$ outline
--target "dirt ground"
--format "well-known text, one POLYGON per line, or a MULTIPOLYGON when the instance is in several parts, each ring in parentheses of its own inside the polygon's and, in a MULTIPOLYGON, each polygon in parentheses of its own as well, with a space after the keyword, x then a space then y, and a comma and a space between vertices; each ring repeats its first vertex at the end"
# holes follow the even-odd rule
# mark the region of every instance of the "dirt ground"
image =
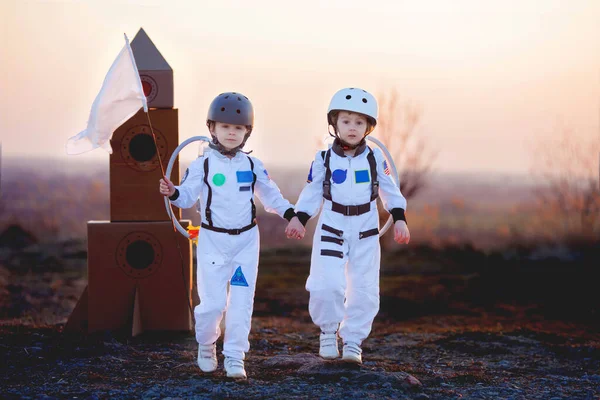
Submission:
POLYGON ((347 365, 340 361, 324 361, 318 358, 318 331, 311 322, 306 309, 307 295, 303 288, 308 255, 297 256, 293 264, 282 265, 280 261, 290 255, 272 253, 262 257, 251 335, 251 351, 247 354, 246 367, 249 377, 245 382, 232 381, 223 376, 222 357, 219 353, 219 369, 213 374, 202 374, 195 362, 197 346, 192 332, 148 332, 133 338, 106 332, 89 335, 63 333, 63 327, 86 283, 85 268, 81 268, 81 261, 55 268, 54 273, 0 266, 0 398, 159 399, 171 398, 294 399, 364 399, 600 399, 600 333, 597 323, 553 317, 540 312, 543 306, 518 303, 497 303, 492 306, 473 305, 448 294, 449 288, 474 280, 473 276, 464 273, 455 279, 440 271, 420 276, 382 273, 382 309, 375 322, 371 336, 363 343, 363 366, 347 365), (413 288, 401 298, 394 296, 399 287, 413 288), (429 293, 428 308, 423 306, 422 293, 429 293))

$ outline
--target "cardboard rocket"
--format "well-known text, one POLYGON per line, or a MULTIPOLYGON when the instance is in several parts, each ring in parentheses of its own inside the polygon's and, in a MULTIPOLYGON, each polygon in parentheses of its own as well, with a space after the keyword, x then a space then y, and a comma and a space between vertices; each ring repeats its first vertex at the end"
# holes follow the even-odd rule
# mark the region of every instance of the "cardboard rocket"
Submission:
POLYGON ((140 29, 131 43, 132 48, 140 76, 144 93, 147 98, 148 106, 152 108, 170 108, 174 107, 174 96, 173 71, 168 63, 161 54, 143 29, 140 29))
MULTIPOLYGON (((88 221, 88 284, 65 327, 65 331, 81 331, 90 333, 105 330, 125 332, 135 335, 147 330, 171 330, 186 331, 192 329, 192 246, 190 241, 174 230, 164 206, 163 198, 158 191, 158 183, 162 175, 158 155, 165 166, 178 145, 178 110, 173 107, 173 71, 143 29, 139 30, 131 44, 150 109, 148 114, 152 125, 152 131, 146 114, 141 110, 115 131, 111 139, 112 153, 110 157, 110 221, 88 221), (156 145, 151 132, 156 136, 156 145)), ((173 168, 172 181, 179 182, 179 167, 177 161, 173 168)), ((176 218, 181 218, 180 210, 174 210, 176 218)), ((184 229, 191 221, 180 221, 184 229)))

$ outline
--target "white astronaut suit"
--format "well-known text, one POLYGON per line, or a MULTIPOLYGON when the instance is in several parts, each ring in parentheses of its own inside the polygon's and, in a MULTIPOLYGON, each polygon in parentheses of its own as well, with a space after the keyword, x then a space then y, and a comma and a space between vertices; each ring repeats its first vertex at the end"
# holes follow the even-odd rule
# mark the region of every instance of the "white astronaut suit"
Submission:
POLYGON ((225 332, 223 354, 227 357, 242 360, 249 349, 248 337, 250 329, 259 257, 259 232, 255 219, 254 192, 258 196, 267 211, 281 216, 289 220, 294 216, 293 205, 283 198, 278 187, 270 178, 261 161, 242 152, 238 152, 232 159, 215 150, 206 149, 203 155, 190 165, 174 195, 170 197, 172 204, 180 208, 190 208, 200 199, 202 222, 197 245, 197 287, 201 301, 194 311, 196 322, 196 340, 201 345, 213 344, 220 335, 220 323, 226 310, 225 332))
POLYGON ((379 277, 380 263, 379 222, 376 199, 380 194, 385 208, 391 212, 395 220, 404 219, 406 201, 391 177, 385 158, 379 149, 372 149, 364 143, 356 149, 353 157, 345 156, 337 138, 330 150, 317 153, 311 167, 307 184, 303 190, 296 205, 297 216, 304 224, 309 217, 315 217, 322 205, 322 212, 319 218, 314 236, 310 272, 305 288, 310 292, 309 311, 314 323, 320 327, 323 333, 338 332, 344 343, 351 342, 360 345, 370 332, 373 320, 379 309, 379 277), (329 174, 326 167, 329 163, 329 174))

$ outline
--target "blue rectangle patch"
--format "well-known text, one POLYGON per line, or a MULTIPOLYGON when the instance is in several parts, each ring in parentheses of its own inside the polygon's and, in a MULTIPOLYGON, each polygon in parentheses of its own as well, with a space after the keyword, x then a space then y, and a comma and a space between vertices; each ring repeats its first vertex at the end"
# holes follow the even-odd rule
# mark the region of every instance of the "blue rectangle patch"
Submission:
POLYGON ((237 181, 239 183, 249 183, 253 182, 253 173, 250 169, 246 171, 236 171, 237 181))
POLYGON ((366 183, 370 182, 369 170, 358 170, 356 171, 355 172, 355 182, 358 183, 366 183))
POLYGON ((251 186, 240 186, 239 189, 240 192, 246 191, 250 191, 251 190, 251 186))

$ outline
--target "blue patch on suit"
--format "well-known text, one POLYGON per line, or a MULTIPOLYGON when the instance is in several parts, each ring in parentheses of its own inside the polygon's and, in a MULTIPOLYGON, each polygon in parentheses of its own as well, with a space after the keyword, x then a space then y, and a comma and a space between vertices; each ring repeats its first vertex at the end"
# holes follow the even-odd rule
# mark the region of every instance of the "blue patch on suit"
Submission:
POLYGON ((309 173, 307 179, 307 183, 311 183, 313 179, 313 166, 314 162, 312 162, 310 168, 309 173))
POLYGON ((240 186, 239 189, 240 192, 249 191, 251 190, 251 186, 240 186))
POLYGON ((237 181, 239 183, 249 183, 253 182, 253 175, 252 171, 248 170, 249 171, 236 171, 237 181))
POLYGON ((185 172, 183 178, 181 180, 180 184, 183 184, 187 178, 189 173, 189 167, 185 172))
POLYGON ((358 170, 356 171, 355 172, 355 179, 356 183, 366 183, 370 182, 369 170, 358 170))
POLYGON ((234 286, 242 286, 247 287, 249 286, 242 271, 241 266, 238 266, 232 278, 231 279, 231 285, 234 286))
POLYGON ((264 173, 269 180, 271 179, 266 169, 262 170, 264 171, 264 173))
POLYGON ((346 179, 347 177, 347 170, 337 169, 333 171, 332 175, 332 179, 334 183, 339 184, 343 183, 346 179))

